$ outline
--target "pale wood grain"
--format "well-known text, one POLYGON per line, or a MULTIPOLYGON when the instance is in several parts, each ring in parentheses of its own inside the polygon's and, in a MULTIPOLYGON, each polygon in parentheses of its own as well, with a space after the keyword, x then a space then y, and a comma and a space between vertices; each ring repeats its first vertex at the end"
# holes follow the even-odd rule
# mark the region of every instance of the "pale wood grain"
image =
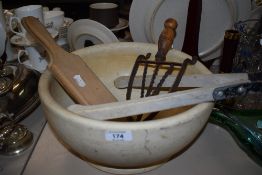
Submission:
POLYGON ((244 83, 251 82, 248 80, 245 81, 239 81, 223 84, 205 87, 201 88, 197 88, 183 91, 179 91, 171 93, 154 96, 133 100, 126 101, 114 103, 91 106, 77 105, 72 105, 68 107, 68 111, 69 110, 79 115, 84 116, 88 118, 99 120, 106 120, 126 117, 145 113, 149 113, 164 110, 185 106, 214 101, 213 96, 213 92, 215 88, 244 83))
MULTIPOLYGON (((182 78, 179 86, 182 87, 201 87, 217 85, 225 83, 227 83, 235 81, 239 81, 248 80, 248 74, 246 73, 231 73, 229 74, 204 74, 184 75, 182 78)), ((121 76, 116 79, 115 78, 114 84, 116 88, 122 89, 127 88, 129 79, 129 76, 121 76)), ((173 84, 176 78, 176 75, 169 75, 166 79, 162 86, 164 88, 170 88, 173 84)), ((143 76, 136 76, 133 83, 133 87, 137 88, 141 88, 142 80, 143 76)), ((145 87, 148 87, 151 79, 153 75, 148 75, 147 74, 146 79, 145 87)), ((161 79, 163 75, 158 75, 156 78, 153 86, 156 87, 158 83, 161 79)))

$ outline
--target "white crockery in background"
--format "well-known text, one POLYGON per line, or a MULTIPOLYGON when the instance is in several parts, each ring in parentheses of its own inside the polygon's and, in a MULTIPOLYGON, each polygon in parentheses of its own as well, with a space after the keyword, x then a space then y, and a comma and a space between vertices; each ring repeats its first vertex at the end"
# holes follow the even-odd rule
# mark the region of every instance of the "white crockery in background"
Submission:
POLYGON ((17 58, 19 63, 22 64, 23 64, 28 68, 36 70, 42 73, 45 70, 47 66, 47 61, 43 58, 35 47, 28 46, 30 47, 25 47, 25 50, 19 50, 18 53, 18 58, 17 58), (23 61, 22 62, 21 57, 24 54, 26 54, 28 58, 28 60, 23 61))
POLYGON ((31 16, 38 18, 38 19, 43 25, 44 21, 43 14, 43 9, 41 5, 30 5, 26 6, 23 6, 16 9, 15 8, 14 14, 15 12, 15 16, 11 17, 9 21, 9 26, 11 31, 17 35, 24 37, 26 37, 26 31, 24 27, 23 27, 21 23, 21 19, 24 17, 31 16), (15 21, 16 21, 20 30, 18 32, 13 29, 13 25, 11 24, 15 21))
POLYGON ((51 11, 46 11, 44 12, 44 16, 45 26, 49 28, 50 27, 55 28, 53 29, 59 30, 59 28, 63 26, 64 22, 64 12, 59 10, 53 10, 51 11))

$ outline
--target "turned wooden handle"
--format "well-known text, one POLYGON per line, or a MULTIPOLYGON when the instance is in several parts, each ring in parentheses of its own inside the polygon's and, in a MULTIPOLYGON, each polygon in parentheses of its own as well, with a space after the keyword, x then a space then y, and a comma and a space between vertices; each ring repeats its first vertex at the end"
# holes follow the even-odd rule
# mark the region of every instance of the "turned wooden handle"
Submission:
POLYGON ((55 58, 58 51, 59 52, 63 52, 64 50, 56 44, 55 40, 52 37, 47 30, 43 25, 37 18, 30 16, 22 18, 21 22, 23 26, 27 31, 30 35, 42 45, 49 55, 49 66, 51 66, 54 60, 51 58, 55 58))
POLYGON ((177 23, 175 19, 171 18, 170 18, 166 20, 164 24, 164 28, 160 35, 158 42, 158 50, 156 56, 155 54, 156 61, 165 61, 167 53, 172 46, 174 38, 175 38, 176 34, 177 23))

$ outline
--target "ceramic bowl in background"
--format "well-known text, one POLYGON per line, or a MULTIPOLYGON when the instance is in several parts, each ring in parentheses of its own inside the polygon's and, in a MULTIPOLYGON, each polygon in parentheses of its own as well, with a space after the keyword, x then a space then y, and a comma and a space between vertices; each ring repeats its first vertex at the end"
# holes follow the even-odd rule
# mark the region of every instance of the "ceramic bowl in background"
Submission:
POLYGON ((59 28, 63 26, 64 22, 64 13, 63 11, 59 11, 55 10, 56 11, 46 11, 44 12, 44 16, 45 26, 49 28, 53 28, 57 30, 59 30, 59 28))
POLYGON ((119 24, 118 13, 118 5, 114 3, 94 3, 89 6, 89 18, 98 22, 104 25, 108 28, 110 28, 114 27, 119 24))
POLYGON ((15 16, 10 17, 9 21, 9 25, 10 29, 14 34, 24 37, 26 37, 26 34, 27 32, 21 23, 21 20, 23 17, 32 16, 36 18, 42 23, 44 22, 43 14, 43 10, 42 5, 26 5, 28 6, 23 6, 15 9, 14 12, 15 16), (12 27, 15 25, 11 25, 15 22, 16 22, 20 31, 18 32, 12 27))

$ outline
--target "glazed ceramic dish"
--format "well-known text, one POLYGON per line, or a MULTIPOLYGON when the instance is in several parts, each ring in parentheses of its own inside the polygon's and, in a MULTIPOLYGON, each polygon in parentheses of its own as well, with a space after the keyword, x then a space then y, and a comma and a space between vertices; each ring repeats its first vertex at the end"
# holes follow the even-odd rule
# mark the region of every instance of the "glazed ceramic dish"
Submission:
POLYGON ((62 38, 66 40, 66 44, 67 42, 67 37, 68 27, 72 24, 74 20, 71 18, 64 17, 66 18, 64 18, 64 22, 63 25, 59 28, 58 32, 59 30, 59 34, 58 38, 60 39, 62 38))
POLYGON ((118 25, 117 25, 114 27, 109 29, 113 32, 116 32, 124 29, 128 27, 128 21, 126 19, 120 18, 119 17, 119 21, 118 25))
POLYGON ((80 49, 85 47, 85 42, 88 41, 92 43, 94 45, 98 44, 107 43, 118 42, 117 38, 112 31, 103 25, 95 21, 87 19, 81 19, 74 22, 69 26, 68 31, 68 40, 71 51, 72 50, 80 49))
MULTIPOLYGON (((129 20, 130 30, 134 41, 143 42, 157 43, 158 37, 163 27, 158 24, 163 24, 163 21, 170 17, 174 17, 178 22, 177 35, 173 47, 179 50, 181 50, 183 44, 185 32, 186 25, 187 11, 189 0, 184 1, 178 0, 153 0, 155 1, 147 0, 142 1, 134 0, 131 6, 129 20)), ((231 28, 236 20, 243 19, 243 16, 248 15, 251 9, 251 2, 247 6, 247 1, 223 0, 224 1, 210 0, 203 0, 200 32, 199 37, 199 54, 203 60, 210 58, 213 58, 219 55, 221 51, 221 45, 223 41, 224 31, 231 28)))
POLYGON ((63 26, 67 26, 72 24, 74 20, 71 18, 66 17, 64 18, 64 22, 63 26))
MULTIPOLYGON (((21 47, 27 46, 31 46, 35 44, 35 42, 25 38, 17 35, 13 35, 10 39, 10 42, 15 45, 18 46, 23 46, 21 47)), ((47 29, 50 34, 53 37, 51 38, 56 38, 58 35, 58 31, 54 29, 50 28, 48 29, 47 29)))
MULTIPOLYGON (((54 79, 49 71, 45 71, 41 78, 39 86, 39 93, 46 116, 47 120, 58 136, 64 143, 80 155, 86 158, 89 163, 101 170, 118 174, 129 174, 142 173, 151 170, 160 166, 171 159, 173 155, 184 149, 188 145, 195 139, 205 125, 212 110, 213 103, 204 103, 193 106, 161 111, 155 120, 141 122, 109 121, 101 121, 78 115, 68 110, 67 107, 74 103, 55 79, 54 79)), ((114 85, 114 80, 120 76, 129 75, 136 58, 140 54, 144 54, 151 52, 154 56, 157 50, 157 46, 153 44, 135 43, 122 43, 101 44, 78 50, 73 52, 82 58, 112 93, 116 97, 119 102, 113 103, 117 105, 125 100, 126 89, 117 89, 114 85)), ((179 62, 190 56, 175 50, 171 50, 167 56, 167 60, 179 62)), ((199 73, 208 74, 210 73, 202 64, 198 63, 196 65, 188 67, 186 74, 192 74, 199 73)), ((139 94, 139 90, 134 90, 132 96, 135 100, 139 94)), ((137 73, 142 75, 142 69, 137 73)), ((151 68, 147 72, 154 71, 151 68)))
POLYGON ((43 66, 41 67, 37 67, 32 65, 29 60, 25 60, 25 61, 20 64, 22 64, 27 68, 29 69, 39 71, 37 72, 43 73, 46 69, 47 68, 43 66))

